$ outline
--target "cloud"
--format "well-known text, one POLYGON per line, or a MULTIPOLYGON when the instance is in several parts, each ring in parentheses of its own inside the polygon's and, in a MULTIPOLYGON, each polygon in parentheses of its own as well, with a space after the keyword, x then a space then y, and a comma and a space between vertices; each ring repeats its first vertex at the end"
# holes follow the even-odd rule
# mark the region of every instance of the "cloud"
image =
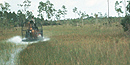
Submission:
POLYGON ((86 4, 85 5, 90 7, 95 5, 97 2, 97 0, 88 0, 90 1, 85 1, 86 4))
POLYGON ((0 3, 3 3, 7 0, 0 0, 0 3))
POLYGON ((84 2, 86 6, 91 7, 95 6, 96 5, 102 5, 104 1, 105 3, 105 0, 104 0, 87 0, 84 2))

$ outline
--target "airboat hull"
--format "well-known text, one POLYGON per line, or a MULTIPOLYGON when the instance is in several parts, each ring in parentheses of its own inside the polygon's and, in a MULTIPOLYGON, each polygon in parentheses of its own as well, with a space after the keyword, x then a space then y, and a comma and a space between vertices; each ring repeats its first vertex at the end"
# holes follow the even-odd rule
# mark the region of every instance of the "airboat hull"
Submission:
POLYGON ((29 39, 25 38, 21 40, 24 42, 29 42, 40 41, 44 40, 44 38, 42 37, 38 38, 36 38, 32 39, 34 38, 29 39))

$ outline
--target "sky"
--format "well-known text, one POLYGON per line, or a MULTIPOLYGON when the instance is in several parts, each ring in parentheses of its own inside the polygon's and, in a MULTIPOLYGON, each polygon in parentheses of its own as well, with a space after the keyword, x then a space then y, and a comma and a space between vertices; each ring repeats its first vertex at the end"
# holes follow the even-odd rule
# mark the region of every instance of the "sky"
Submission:
MULTIPOLYGON (((50 0, 50 2, 54 4, 54 8, 58 10, 59 9, 61 9, 62 5, 65 5, 67 9, 67 12, 68 10, 66 17, 65 15, 66 20, 68 18, 76 18, 80 16, 76 15, 76 17, 73 11, 74 7, 77 7, 78 11, 80 11, 84 12, 84 10, 87 14, 91 15, 91 13, 95 14, 95 13, 99 14, 97 13, 100 12, 104 15, 108 12, 108 8, 106 7, 108 7, 107 2, 107 0, 50 0)), ((16 12, 20 9, 22 9, 16 5, 19 4, 23 4, 21 3, 25 0, 0 0, 0 3, 2 3, 6 2, 10 4, 11 6, 11 11, 15 11, 16 12)), ((35 17, 37 17, 38 13, 37 10, 38 12, 38 8, 39 2, 43 1, 41 2, 45 2, 48 0, 30 0, 31 2, 31 7, 28 8, 28 10, 32 11, 35 17)), ((114 17, 119 15, 117 13, 115 10, 115 2, 117 1, 121 1, 119 0, 109 0, 110 2, 110 12, 109 10, 110 14, 109 15, 114 17)), ((124 12, 124 8, 122 8, 123 10, 124 12)), ((123 13, 122 15, 124 15, 123 13)))

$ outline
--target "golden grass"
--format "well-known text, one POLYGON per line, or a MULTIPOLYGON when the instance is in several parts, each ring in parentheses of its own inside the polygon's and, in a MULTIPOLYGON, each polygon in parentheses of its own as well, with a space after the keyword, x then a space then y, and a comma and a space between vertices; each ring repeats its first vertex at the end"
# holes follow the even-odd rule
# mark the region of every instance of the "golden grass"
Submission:
POLYGON ((23 65, 128 65, 130 62, 130 57, 129 59, 130 53, 130 42, 129 40, 130 38, 125 36, 125 34, 122 29, 120 25, 118 27, 114 25, 110 26, 96 25, 89 24, 91 25, 86 25, 82 27, 78 27, 70 26, 67 27, 63 26, 45 26, 43 27, 45 36, 49 36, 51 39, 50 41, 44 42, 40 42, 36 44, 32 44, 30 45, 24 50, 20 53, 20 64, 23 65))
MULTIPOLYGON (((39 42, 35 44, 28 45, 28 47, 21 52, 19 57, 20 61, 19 65, 129 65, 130 63, 130 42, 129 40, 130 38, 126 36, 126 35, 123 31, 122 26, 118 23, 113 23, 110 27, 109 25, 105 26, 100 24, 92 25, 94 24, 86 25, 82 26, 84 27, 66 26, 44 26, 43 29, 44 35, 45 37, 49 37, 51 40, 44 42, 39 42)), ((16 28, 12 29, 0 30, 0 41, 4 40, 8 40, 7 39, 17 35, 21 35, 21 33, 20 28, 16 28)), ((12 44, 4 43, 5 42, 0 42, 1 48, 0 46, 0 50, 11 48, 12 48, 12 44)), ((5 60, 8 60, 8 56, 4 56, 7 57, 5 60)))
POLYGON ((9 42, 5 42, 8 41, 6 40, 14 36, 21 35, 21 33, 19 32, 21 32, 19 27, 15 28, 9 28, 11 29, 6 28, 4 29, 0 28, 0 62, 1 60, 0 65, 3 65, 3 63, 8 62, 10 60, 11 54, 12 53, 13 53, 15 52, 11 50, 14 49, 18 48, 16 46, 16 45, 9 42))
POLYGON ((5 40, 12 37, 13 36, 21 35, 21 28, 19 27, 14 27, 16 28, 6 29, 8 28, 4 29, 0 29, 0 40, 5 40))

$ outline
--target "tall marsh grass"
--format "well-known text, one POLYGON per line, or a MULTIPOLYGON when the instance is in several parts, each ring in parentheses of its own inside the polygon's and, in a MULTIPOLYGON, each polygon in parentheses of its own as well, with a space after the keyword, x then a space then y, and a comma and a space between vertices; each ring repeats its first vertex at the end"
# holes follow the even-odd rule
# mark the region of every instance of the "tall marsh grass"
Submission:
POLYGON ((130 63, 130 42, 129 40, 130 38, 125 35, 127 34, 124 33, 122 28, 120 24, 118 23, 112 23, 112 25, 104 25, 98 24, 92 25, 94 24, 87 25, 81 26, 83 27, 69 26, 44 26, 43 28, 45 38, 46 37, 50 37, 50 40, 45 42, 39 42, 35 44, 35 43, 30 45, 20 53, 20 58, 19 56, 20 61, 19 65, 129 65, 130 63))

